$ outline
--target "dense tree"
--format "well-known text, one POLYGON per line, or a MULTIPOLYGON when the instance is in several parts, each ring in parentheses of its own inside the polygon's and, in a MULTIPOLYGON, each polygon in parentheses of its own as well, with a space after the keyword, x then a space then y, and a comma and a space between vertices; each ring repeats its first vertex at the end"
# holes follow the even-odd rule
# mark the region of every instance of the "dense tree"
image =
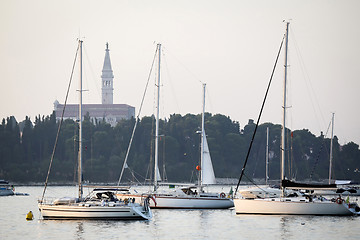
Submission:
MULTIPOLYGON (((13 116, 3 119, 0 125, 0 177, 16 182, 41 182, 45 180, 54 146, 59 124, 54 113, 49 116, 36 116, 33 124, 29 117, 19 124, 13 116)), ((92 122, 88 113, 83 120, 83 179, 92 182, 114 182, 118 180, 128 147, 135 122, 135 119, 120 121, 114 128, 102 121, 92 122)), ((177 114, 172 114, 168 119, 160 120, 159 139, 159 166, 161 177, 171 181, 195 181, 198 173, 196 169, 200 159, 200 136, 197 132, 201 129, 201 115, 187 114, 183 116, 177 114)), ((207 138, 216 176, 220 178, 238 178, 248 150, 255 126, 252 120, 241 129, 239 123, 221 114, 214 115, 205 113, 205 125, 207 138)), ((286 155, 286 177, 301 180, 316 180, 327 179, 329 174, 329 152, 330 140, 322 135, 316 136, 306 129, 291 131, 287 128, 286 155)), ((130 149, 127 166, 123 180, 128 181, 141 181, 150 180, 153 176, 154 161, 155 123, 154 116, 139 118, 132 145, 130 149)), ((266 127, 270 130, 269 147, 270 151, 269 162, 269 171, 270 179, 277 180, 280 175, 280 152, 281 126, 270 123, 264 123, 259 126, 250 154, 245 174, 248 179, 265 178, 266 127)), ((71 182, 76 179, 77 160, 79 143, 78 134, 78 123, 68 118, 62 124, 49 181, 71 182)), ((342 146, 338 143, 338 139, 334 136, 333 147, 333 166, 332 175, 334 179, 348 179, 360 181, 360 154, 359 145, 351 142, 342 146)))

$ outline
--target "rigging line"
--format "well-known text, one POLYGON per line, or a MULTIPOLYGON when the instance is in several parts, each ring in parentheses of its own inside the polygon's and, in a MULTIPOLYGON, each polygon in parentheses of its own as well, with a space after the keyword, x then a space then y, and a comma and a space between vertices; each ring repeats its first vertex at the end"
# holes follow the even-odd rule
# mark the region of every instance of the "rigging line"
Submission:
POLYGON ((139 118, 142 108, 147 90, 149 84, 150 78, 154 64, 158 50, 158 46, 157 46, 150 70, 144 92, 141 102, 139 110, 133 130, 130 141, 127 151, 123 166, 121 172, 118 182, 118 186, 119 186, 124 170, 126 165, 130 150, 134 136, 135 132, 139 119, 139 118))
POLYGON ((330 122, 327 129, 326 133, 323 139, 322 138, 322 142, 321 147, 319 151, 316 159, 312 170, 310 174, 310 178, 311 180, 314 173, 315 169, 316 168, 320 158, 320 153, 321 155, 322 150, 325 146, 326 149, 325 143, 325 139, 329 131, 332 121, 330 121, 330 122))
MULTIPOLYGON (((60 121, 58 128, 56 137, 55 142, 52 153, 49 166, 47 175, 43 192, 41 200, 41 204, 43 201, 44 197, 48 182, 48 179, 50 174, 51 168, 53 161, 55 153, 58 140, 63 120, 65 110, 69 93, 70 88, 74 71, 76 63, 76 61, 80 45, 80 41, 79 41, 74 60, 72 69, 68 86, 65 99, 64 105, 60 121)), ((81 119, 80 120, 81 122, 81 119)))
POLYGON ((176 93, 174 90, 174 86, 173 86, 171 78, 170 73, 167 62, 167 59, 164 57, 166 56, 163 50, 162 52, 162 56, 163 54, 162 59, 163 59, 162 62, 165 62, 166 73, 169 80, 171 90, 173 94, 171 95, 174 97, 175 103, 177 107, 178 112, 182 112, 180 110, 180 106, 177 98, 176 93))
POLYGON ((150 180, 150 182, 153 182, 153 174, 154 174, 152 170, 154 168, 153 164, 155 165, 154 161, 154 157, 155 157, 153 152, 154 150, 154 132, 155 120, 155 115, 154 116, 153 114, 152 119, 150 139, 150 152, 149 161, 149 165, 148 169, 150 170, 149 174, 150 180))
MULTIPOLYGON (((254 177, 256 173, 257 167, 259 160, 258 162, 259 158, 260 158, 258 153, 257 152, 253 154, 255 156, 253 158, 255 161, 254 171, 253 172, 252 177, 254 177)), ((261 144, 260 142, 260 149, 262 145, 261 144)), ((260 150, 261 149, 257 150, 260 151, 260 150)))
POLYGON ((193 179, 194 171, 191 172, 190 181, 188 182, 192 183, 193 179))
MULTIPOLYGON (((157 106, 156 100, 157 96, 157 91, 156 87, 154 87, 153 90, 153 104, 152 102, 153 109, 152 114, 155 118, 156 114, 156 110, 157 106)), ((157 81, 158 77, 157 76, 159 71, 158 70, 157 68, 156 70, 153 77, 154 77, 154 86, 158 86, 157 85, 157 81)), ((160 66, 155 66, 158 67, 160 66)))
POLYGON ((151 168, 152 170, 152 166, 150 164, 149 162, 148 166, 144 180, 144 184, 146 184, 146 181, 149 180, 150 180, 150 184, 152 182, 151 178, 152 180, 152 175, 151 175, 152 173, 151 168))
POLYGON ((144 179, 145 180, 144 183, 145 185, 149 172, 149 178, 151 184, 153 181, 153 172, 152 170, 154 166, 153 167, 154 161, 154 152, 153 154, 154 148, 154 132, 155 120, 155 116, 154 113, 151 117, 152 121, 151 124, 150 141, 150 149, 149 162, 147 171, 146 175, 144 179))
POLYGON ((157 66, 160 68, 161 72, 162 76, 161 74, 160 91, 160 102, 158 103, 159 105, 159 119, 158 119, 160 122, 160 115, 162 112, 163 117, 165 117, 165 105, 164 103, 168 101, 166 101, 166 97, 164 93, 165 91, 166 93, 164 86, 164 72, 163 68, 161 68, 164 64, 164 54, 161 50, 161 56, 159 56, 161 59, 161 66, 157 66))
MULTIPOLYGON (((138 178, 137 178, 135 174, 136 174, 141 177, 144 178, 143 176, 132 169, 128 167, 129 171, 130 171, 131 175, 132 176, 135 181, 136 179, 136 183, 142 185, 138 178)), ((129 182, 135 182, 130 180, 132 179, 129 179, 129 176, 128 178, 129 182)))
POLYGON ((137 181, 140 185, 145 185, 143 184, 142 184, 138 178, 137 179, 136 175, 142 178, 143 179, 145 179, 145 177, 139 173, 131 169, 132 174, 133 176, 137 181))
POLYGON ((82 67, 82 78, 83 88, 82 92, 83 90, 83 101, 86 102, 85 98, 89 97, 88 96, 84 94, 86 92, 88 92, 89 86, 89 79, 87 74, 87 70, 85 70, 87 67, 83 62, 82 67))
MULTIPOLYGON (((162 150, 163 154, 162 158, 163 168, 163 176, 162 180, 165 181, 167 181, 166 166, 165 167, 166 162, 165 161, 166 155, 165 150, 166 136, 164 133, 163 144, 163 148, 162 150)), ((161 141, 161 138, 160 139, 161 141)))
MULTIPOLYGON (((293 74, 291 64, 292 66, 292 61, 291 54, 289 54, 291 50, 292 49, 288 49, 288 55, 287 60, 288 58, 287 77, 287 84, 286 95, 288 106, 287 105, 288 110, 286 122, 289 130, 291 131, 287 133, 288 135, 286 138, 287 140, 289 139, 289 134, 291 134, 294 124, 293 123, 293 113, 292 108, 294 101, 293 103, 293 98, 294 94, 289 94, 293 92, 293 74)), ((290 157, 286 158, 289 159, 290 159, 290 157)))
POLYGON ((214 107, 212 103, 212 97, 210 96, 210 92, 208 86, 206 87, 207 101, 208 102, 210 103, 206 105, 209 105, 209 107, 207 107, 211 110, 208 110, 208 113, 215 112, 214 109, 214 107))
POLYGON ((289 146, 287 150, 286 148, 287 159, 286 157, 288 172, 288 176, 293 179, 294 178, 293 173, 294 168, 293 149, 293 141, 292 134, 294 127, 294 123, 292 107, 294 102, 293 103, 293 98, 294 94, 290 94, 289 92, 293 92, 293 73, 291 65, 292 60, 291 55, 289 52, 292 51, 288 49, 288 58, 287 79, 287 87, 286 91, 287 91, 286 95, 289 108, 290 111, 286 114, 287 118, 287 124, 289 131, 287 131, 286 135, 286 141, 285 145, 289 146))
POLYGON ((270 193, 269 192, 265 190, 265 189, 261 187, 257 184, 249 177, 244 173, 244 176, 256 187, 262 191, 266 193, 270 193))
MULTIPOLYGON (((170 52, 169 52, 172 57, 186 70, 192 75, 193 75, 194 78, 202 84, 204 84, 204 82, 202 81, 192 72, 178 59, 170 52)), ((166 47, 165 50, 167 50, 166 47)))
POLYGON ((284 40, 286 35, 284 33, 276 59, 271 75, 267 88, 262 104, 261 108, 257 121, 252 138, 250 144, 245 161, 242 169, 240 177, 235 190, 235 196, 236 196, 238 188, 240 184, 242 178, 244 174, 245 169, 249 156, 255 136, 259 123, 263 110, 267 97, 270 87, 272 80, 277 64, 281 51, 284 40))
MULTIPOLYGON (((290 155, 292 150, 291 147, 291 131, 290 128, 288 132, 287 130, 286 136, 287 135, 286 137, 286 141, 285 145, 290 146, 290 147, 287 148, 289 149, 285 149, 287 156, 288 175, 291 179, 292 175, 291 177, 291 172, 292 168, 290 155)), ((286 168, 285 169, 286 171, 286 168)))
POLYGON ((76 138, 77 134, 76 132, 77 128, 75 126, 74 128, 74 138, 73 136, 74 140, 73 138, 74 142, 74 147, 73 151, 74 149, 73 155, 75 164, 74 165, 74 170, 73 183, 76 183, 76 174, 78 166, 77 162, 76 159, 77 161, 76 146, 76 138))
MULTIPOLYGON (((95 76, 92 65, 91 64, 89 57, 87 53, 86 48, 83 47, 87 61, 91 72, 93 83, 94 81, 95 86, 99 85, 98 84, 95 79, 95 76)), ((98 87, 95 87, 96 91, 98 95, 99 99, 101 99, 101 95, 98 87)), ((89 87, 88 88, 89 90, 89 87)))
MULTIPOLYGON (((311 83, 309 75, 306 69, 305 64, 298 45, 295 36, 293 29, 292 27, 289 32, 293 35, 293 40, 297 55, 298 55, 299 65, 305 80, 305 84, 309 94, 309 96, 316 119, 318 120, 318 118, 317 112, 319 113, 322 121, 322 125, 325 125, 325 122, 324 117, 321 110, 317 96, 311 83), (315 99, 315 103, 317 103, 317 106, 316 106, 315 105, 313 99, 315 99), (316 109, 316 107, 319 109, 318 111, 316 109)), ((320 122, 318 121, 318 126, 321 131, 322 128, 320 122)))

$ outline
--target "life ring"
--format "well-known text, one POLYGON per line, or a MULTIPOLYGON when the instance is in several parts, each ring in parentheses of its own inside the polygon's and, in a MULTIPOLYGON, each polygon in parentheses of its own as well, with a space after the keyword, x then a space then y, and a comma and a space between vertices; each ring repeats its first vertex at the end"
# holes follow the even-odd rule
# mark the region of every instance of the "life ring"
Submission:
POLYGON ((226 196, 226 195, 223 191, 220 195, 221 198, 225 198, 226 196))
POLYGON ((343 201, 339 196, 336 200, 337 205, 338 204, 342 204, 343 201))

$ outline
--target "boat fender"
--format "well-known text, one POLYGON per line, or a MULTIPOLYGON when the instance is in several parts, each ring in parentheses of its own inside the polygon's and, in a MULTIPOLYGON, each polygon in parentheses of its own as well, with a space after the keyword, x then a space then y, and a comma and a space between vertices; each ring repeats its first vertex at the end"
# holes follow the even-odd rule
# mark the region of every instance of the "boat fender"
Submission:
POLYGON ((226 196, 227 195, 223 192, 219 194, 221 195, 220 196, 221 198, 225 198, 226 196))
MULTIPOLYGON (((150 197, 153 201, 155 205, 156 208, 157 205, 156 199, 155 195, 151 195, 150 197)), ((177 196, 176 195, 176 197, 177 197, 177 196)))
POLYGON ((33 220, 34 216, 33 218, 33 214, 32 211, 29 211, 26 216, 26 220, 33 220))
POLYGON ((342 204, 343 200, 339 197, 336 199, 336 203, 341 204, 342 204))

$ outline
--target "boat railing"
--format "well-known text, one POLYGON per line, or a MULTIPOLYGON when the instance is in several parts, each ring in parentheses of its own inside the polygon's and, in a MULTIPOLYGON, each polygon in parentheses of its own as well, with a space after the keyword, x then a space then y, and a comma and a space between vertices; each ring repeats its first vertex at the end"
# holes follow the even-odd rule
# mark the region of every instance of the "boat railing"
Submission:
POLYGON ((49 197, 43 198, 39 197, 38 200, 38 204, 51 204, 58 198, 53 197, 49 197))

